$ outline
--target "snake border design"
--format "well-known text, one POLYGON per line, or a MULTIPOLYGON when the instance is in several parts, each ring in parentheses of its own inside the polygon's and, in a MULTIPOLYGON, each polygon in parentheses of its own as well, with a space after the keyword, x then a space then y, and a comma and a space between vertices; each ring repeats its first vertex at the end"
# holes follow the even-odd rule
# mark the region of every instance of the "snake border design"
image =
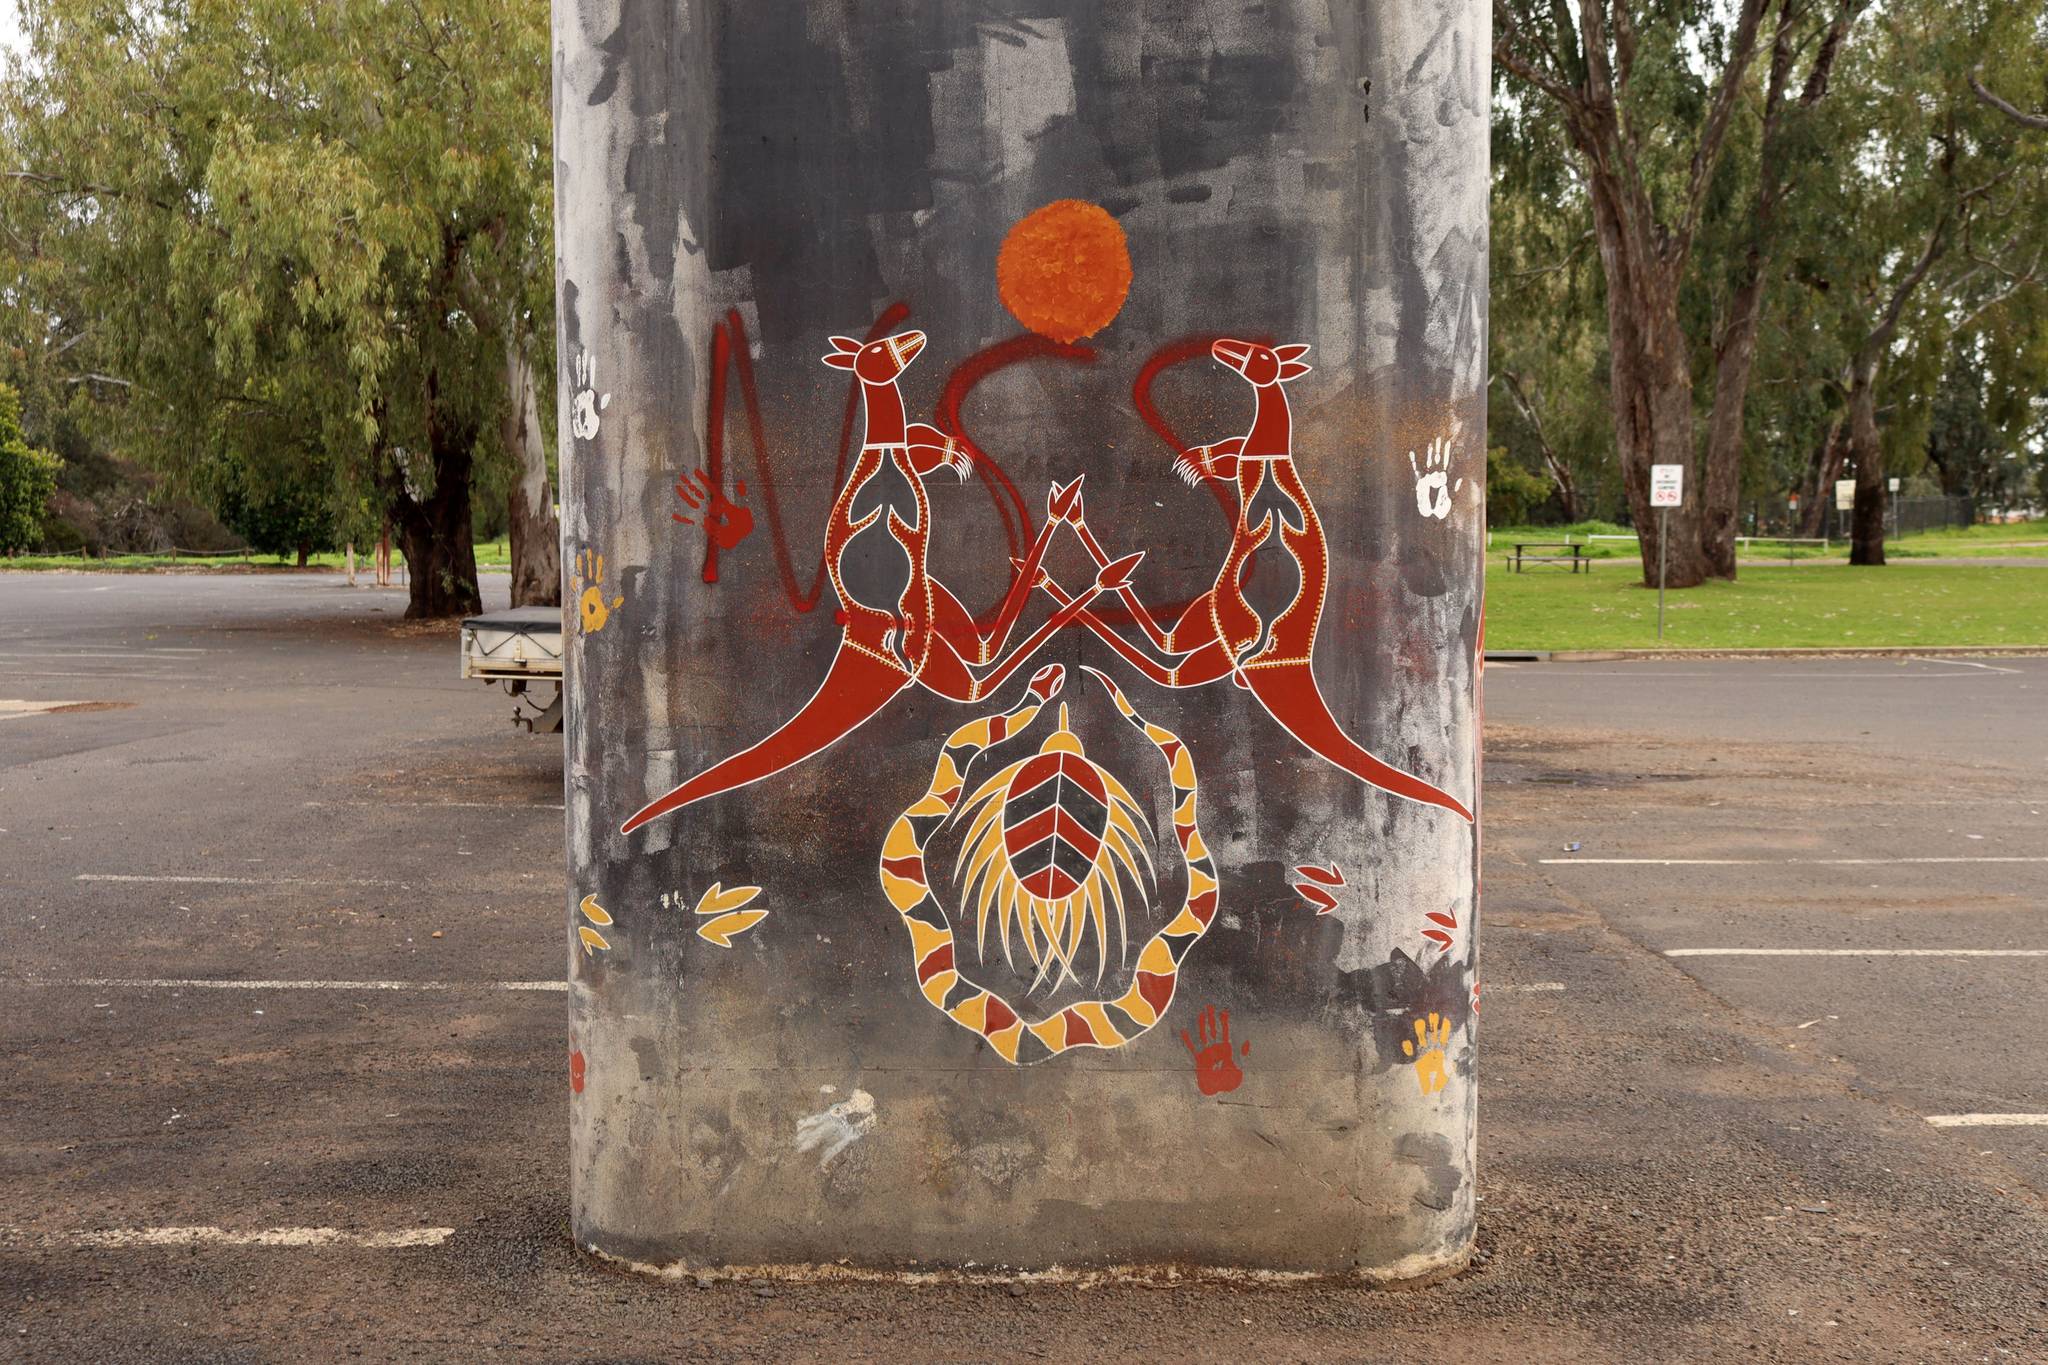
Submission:
POLYGON ((1177 734, 1144 718, 1105 673, 1083 666, 1106 689, 1119 712, 1151 742, 1165 760, 1173 790, 1173 827, 1187 878, 1181 909, 1139 951, 1133 982, 1120 997, 1083 1000, 1035 1021, 1027 1020, 1012 1004, 966 977, 958 964, 954 931, 926 878, 925 845, 951 818, 965 788, 966 773, 979 754, 1024 730, 1064 684, 1064 668, 1052 664, 1032 678, 1028 700, 1008 712, 978 719, 956 728, 946 740, 927 791, 892 822, 878 862, 882 888, 910 933, 913 964, 920 991, 932 1006, 989 1043, 996 1054, 1012 1065, 1033 1064, 1078 1047, 1118 1048, 1145 1034, 1165 1016, 1174 996, 1180 964, 1212 924, 1220 900, 1216 868, 1197 823, 1198 785, 1191 754, 1177 734))

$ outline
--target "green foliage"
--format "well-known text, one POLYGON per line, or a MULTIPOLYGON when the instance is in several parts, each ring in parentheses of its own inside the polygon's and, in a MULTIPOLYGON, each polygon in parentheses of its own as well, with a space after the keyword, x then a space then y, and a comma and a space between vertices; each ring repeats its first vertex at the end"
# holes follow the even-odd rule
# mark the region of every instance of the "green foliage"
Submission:
MULTIPOLYGON (((1770 5, 1706 194, 1678 309, 1692 359, 1696 436, 1703 445, 1722 361, 1716 344, 1759 244, 1764 248, 1764 313, 1746 402, 1742 502, 1782 508, 1784 493, 1812 486, 1848 408, 1857 357, 1931 239, 1940 251, 1925 280, 1905 295, 1893 335, 1876 349, 1877 417, 1886 471, 1907 477, 1931 465, 1952 492, 2032 487, 2048 449, 2048 134, 2022 127, 1974 96, 1971 74, 2025 110, 2048 109, 2048 10, 1992 0, 1904 0, 1856 8, 1824 98, 1806 101, 1802 84, 1836 5, 1820 0, 1770 5), (1779 15, 1791 19, 1791 79, 1766 151, 1763 120, 1779 15), (1767 219, 1758 218, 1759 189, 1777 168, 1784 188, 1767 219)), ((1584 159, 1561 101, 1509 67, 1522 59, 1545 79, 1572 87, 1587 71, 1586 33, 1605 32, 1621 112, 1655 222, 1676 223, 1711 84, 1725 63, 1735 5, 1630 5, 1594 0, 1567 9, 1527 0, 1498 4, 1494 160, 1490 434, 1525 469, 1560 463, 1581 494, 1578 515, 1621 512, 1608 375, 1608 301, 1584 159), (1598 28, 1579 24, 1590 9, 1602 15, 1598 28)), ((1532 516, 1570 519, 1554 498, 1532 516)))
POLYGON ((1489 447, 1487 458, 1487 497, 1486 508, 1488 524, 1518 524, 1526 521, 1532 509, 1544 502, 1552 493, 1552 484, 1544 476, 1524 467, 1509 456, 1505 446, 1489 447))
POLYGON ((332 549, 337 538, 328 482, 318 477, 251 487, 247 469, 231 466, 213 500, 223 522, 239 534, 247 545, 264 554, 294 555, 332 549))
POLYGON ((40 541, 50 499, 55 492, 62 463, 53 453, 30 447, 22 432, 20 401, 14 389, 0 383, 0 554, 11 554, 35 546, 40 541))
POLYGON ((90 386, 113 439, 165 471, 179 489, 241 489, 251 500, 379 523, 389 515, 416 567, 415 610, 458 609, 476 594, 468 522, 472 483, 507 458, 498 436, 507 337, 552 368, 551 181, 547 7, 490 0, 327 0, 24 0, 28 56, 4 86, 6 159, 25 170, 0 202, 0 239, 20 243, 17 285, 75 378, 90 386))

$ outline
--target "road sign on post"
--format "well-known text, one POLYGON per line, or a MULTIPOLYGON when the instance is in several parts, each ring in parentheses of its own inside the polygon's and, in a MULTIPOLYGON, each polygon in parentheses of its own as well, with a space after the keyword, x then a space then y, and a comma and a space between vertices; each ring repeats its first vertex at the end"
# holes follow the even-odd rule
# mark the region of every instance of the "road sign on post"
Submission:
POLYGON ((1666 567, 1668 556, 1668 515, 1670 509, 1682 506, 1684 466, 1675 464, 1652 465, 1651 475, 1650 504, 1659 511, 1658 548, 1658 638, 1661 643, 1664 636, 1666 567))
POLYGON ((1457 1269, 1474 1241, 1478 692, 1486 400, 1487 8, 1477 0, 1346 0, 1254 7, 1198 25, 1178 6, 554 2, 562 532, 586 605, 565 653, 572 1234, 580 1246, 641 1266, 1203 1266, 1414 1278, 1457 1269))

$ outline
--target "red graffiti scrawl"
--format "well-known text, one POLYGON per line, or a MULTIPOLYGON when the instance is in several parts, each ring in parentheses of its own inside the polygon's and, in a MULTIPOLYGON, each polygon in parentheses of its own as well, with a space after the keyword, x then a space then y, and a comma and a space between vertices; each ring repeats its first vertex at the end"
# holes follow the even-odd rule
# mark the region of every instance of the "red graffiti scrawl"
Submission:
MULTIPOLYGON (((1309 750, 1360 780, 1403 799, 1447 809, 1470 822, 1468 807, 1440 789, 1371 755, 1345 734, 1333 716, 1312 672, 1312 657, 1329 581, 1329 555, 1325 534, 1293 458, 1291 413, 1283 386, 1311 371, 1301 360, 1307 345, 1273 347, 1225 338, 1212 343, 1211 355, 1254 387, 1253 423, 1246 434, 1189 450, 1177 457, 1174 468, 1189 482, 1235 487, 1238 506, 1231 542, 1213 587, 1185 609, 1171 627, 1162 626, 1128 586, 1115 586, 1148 642, 1164 659, 1156 658, 1115 630, 1081 599, 1041 574, 1037 582, 1055 601, 1153 682, 1172 688, 1195 688, 1226 679, 1251 692, 1275 721, 1309 750), (1255 559, 1262 590, 1248 594, 1255 559)), ((1077 499, 1066 518, 1098 564, 1109 565, 1109 556, 1087 526, 1077 499)))
POLYGON ((974 703, 990 695, 1101 593, 1124 587, 1143 552, 1103 564, 1092 587, 1064 605, 1015 649, 1004 652, 1052 534, 1079 504, 1079 479, 1050 491, 1046 521, 1024 556, 1018 578, 987 633, 927 566, 932 511, 924 479, 944 469, 964 479, 971 461, 957 439, 926 423, 909 423, 897 379, 928 344, 924 332, 908 331, 867 343, 834 336, 824 364, 852 371, 860 383, 865 417, 864 441, 829 517, 825 550, 843 635, 824 680, 799 712, 763 740, 698 774, 637 812, 622 827, 622 833, 707 798, 762 780, 817 755, 869 720, 898 693, 916 684, 952 701, 974 703))

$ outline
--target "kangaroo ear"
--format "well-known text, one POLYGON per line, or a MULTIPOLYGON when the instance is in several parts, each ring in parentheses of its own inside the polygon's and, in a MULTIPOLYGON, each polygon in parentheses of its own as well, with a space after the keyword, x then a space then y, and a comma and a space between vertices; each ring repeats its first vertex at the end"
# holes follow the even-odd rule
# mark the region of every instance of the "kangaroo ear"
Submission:
POLYGON ((835 351, 842 353, 855 353, 861 349, 861 345, 858 341, 845 336, 835 335, 828 338, 835 351))
POLYGON ((854 369, 855 355, 847 352, 833 352, 822 357, 823 363, 828 366, 845 370, 854 369))
POLYGON ((1278 382, 1285 382, 1298 378, 1311 372, 1313 367, 1295 360, 1284 360, 1279 366, 1277 377, 1278 382))
POLYGON ((1275 348, 1274 353, 1276 358, 1284 362, 1297 360, 1309 351, 1310 345, 1303 343, 1286 345, 1275 348))

